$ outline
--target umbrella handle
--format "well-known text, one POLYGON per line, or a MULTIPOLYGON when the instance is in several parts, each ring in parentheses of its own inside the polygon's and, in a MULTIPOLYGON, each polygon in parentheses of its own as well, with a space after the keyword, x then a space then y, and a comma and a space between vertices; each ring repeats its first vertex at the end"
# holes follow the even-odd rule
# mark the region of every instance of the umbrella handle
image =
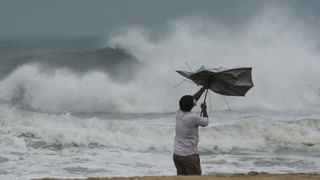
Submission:
MULTIPOLYGON (((206 104, 206 100, 209 88, 207 88, 206 91, 203 103, 206 104)), ((201 109, 201 111, 200 118, 202 116, 203 112, 201 109)))

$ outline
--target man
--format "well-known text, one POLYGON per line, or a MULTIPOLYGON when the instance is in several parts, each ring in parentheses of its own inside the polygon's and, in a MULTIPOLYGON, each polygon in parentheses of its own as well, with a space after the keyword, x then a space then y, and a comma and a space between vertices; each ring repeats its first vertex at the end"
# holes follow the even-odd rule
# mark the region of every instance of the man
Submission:
POLYGON ((203 127, 208 126, 209 122, 208 114, 207 113, 205 104, 201 104, 201 106, 203 117, 201 117, 197 114, 191 113, 191 109, 196 105, 197 100, 199 100, 201 96, 206 89, 204 86, 199 91, 192 96, 190 95, 186 95, 181 98, 179 102, 180 109, 178 111, 176 115, 176 130, 175 128, 176 134, 174 144, 174 153, 173 158, 177 171, 177 175, 201 175, 201 171, 200 160, 197 147, 199 139, 199 126, 203 127))

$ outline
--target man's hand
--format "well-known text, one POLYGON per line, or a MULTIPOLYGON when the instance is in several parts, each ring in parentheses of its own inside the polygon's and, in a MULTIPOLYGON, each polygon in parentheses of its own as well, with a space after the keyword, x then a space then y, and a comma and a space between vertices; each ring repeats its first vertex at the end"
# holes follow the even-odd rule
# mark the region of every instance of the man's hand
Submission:
POLYGON ((205 103, 202 103, 201 105, 202 113, 203 117, 207 117, 208 119, 208 115, 206 109, 207 107, 205 103))
POLYGON ((201 106, 201 108, 203 111, 206 110, 207 107, 205 103, 202 103, 201 106))

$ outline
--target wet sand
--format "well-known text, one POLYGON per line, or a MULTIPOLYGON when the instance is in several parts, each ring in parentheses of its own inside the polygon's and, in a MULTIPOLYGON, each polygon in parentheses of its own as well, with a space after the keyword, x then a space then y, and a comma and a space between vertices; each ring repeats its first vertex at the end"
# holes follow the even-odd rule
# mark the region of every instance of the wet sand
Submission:
MULTIPOLYGON (((225 175, 221 175, 199 176, 161 176, 139 177, 117 178, 89 178, 84 180, 320 180, 320 174, 278 174, 256 173, 250 173, 248 174, 241 174, 225 175)), ((44 178, 40 180, 61 180, 63 179, 59 179, 44 178)), ((72 179, 75 180, 77 179, 72 179)))

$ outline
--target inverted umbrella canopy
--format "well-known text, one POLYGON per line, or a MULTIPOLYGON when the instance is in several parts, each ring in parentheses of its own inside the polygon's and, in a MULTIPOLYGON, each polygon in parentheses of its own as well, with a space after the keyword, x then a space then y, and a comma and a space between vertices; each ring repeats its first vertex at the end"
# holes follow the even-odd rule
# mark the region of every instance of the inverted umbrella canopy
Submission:
POLYGON ((198 85, 201 85, 207 87, 218 94, 232 96, 245 96, 248 90, 253 87, 251 72, 252 68, 248 67, 228 69, 222 67, 213 69, 208 69, 202 66, 201 68, 194 72, 180 71, 175 71, 190 80, 191 80, 198 85))

